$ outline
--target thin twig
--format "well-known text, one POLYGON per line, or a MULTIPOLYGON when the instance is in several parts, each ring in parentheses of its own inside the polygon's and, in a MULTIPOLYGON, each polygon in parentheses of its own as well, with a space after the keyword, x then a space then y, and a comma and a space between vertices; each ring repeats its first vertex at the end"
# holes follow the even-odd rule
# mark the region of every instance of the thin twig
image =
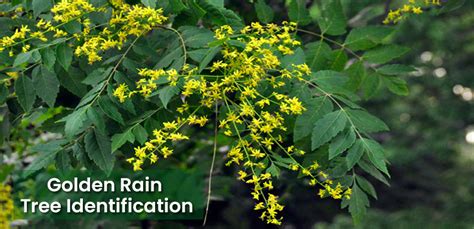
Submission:
POLYGON ((203 222, 203 226, 207 225, 206 224, 209 210, 211 194, 212 190, 212 178, 217 150, 217 144, 218 124, 218 104, 216 101, 215 110, 215 118, 214 137, 213 154, 212 158, 211 165, 209 172, 209 178, 208 187, 207 200, 205 214, 203 222))
POLYGON ((187 50, 186 48, 184 39, 178 30, 174 29, 175 28, 160 25, 157 27, 161 28, 174 32, 178 37, 180 41, 182 47, 183 53, 183 66, 186 65, 187 59, 187 50))

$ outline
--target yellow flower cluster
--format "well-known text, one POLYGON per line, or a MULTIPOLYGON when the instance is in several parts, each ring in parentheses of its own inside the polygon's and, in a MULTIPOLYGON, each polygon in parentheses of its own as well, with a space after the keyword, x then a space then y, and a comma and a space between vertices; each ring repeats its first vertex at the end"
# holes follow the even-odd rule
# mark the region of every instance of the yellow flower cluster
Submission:
MULTIPOLYGON (((316 163, 305 169, 295 158, 306 153, 292 145, 284 147, 284 133, 288 130, 285 122, 288 117, 302 114, 306 109, 299 98, 289 95, 284 86, 303 80, 312 72, 306 64, 281 64, 281 56, 293 55, 295 48, 302 44, 291 34, 296 31, 296 24, 285 22, 281 26, 273 24, 263 25, 256 22, 238 32, 226 25, 215 30, 215 38, 222 43, 222 59, 213 62, 208 70, 212 75, 199 74, 196 69, 187 64, 179 72, 175 69, 165 70, 140 69, 139 74, 142 78, 136 83, 136 89, 130 89, 125 85, 119 85, 114 91, 114 95, 122 102, 133 95, 138 94, 147 98, 162 89, 163 82, 167 82, 171 86, 177 86, 181 89, 182 105, 177 108, 177 120, 163 124, 163 128, 154 130, 154 138, 145 143, 143 147, 135 147, 135 156, 128 160, 136 170, 140 170, 147 157, 153 164, 157 159, 156 152, 172 150, 169 141, 189 139, 185 134, 177 135, 184 125, 195 125, 204 126, 208 121, 206 116, 196 117, 197 112, 208 114, 213 112, 216 105, 223 108, 218 121, 218 127, 224 135, 237 139, 227 153, 227 167, 234 164, 241 167, 239 179, 253 186, 252 197, 258 201, 254 209, 262 212, 261 218, 268 223, 280 225, 282 217, 277 215, 284 207, 278 203, 278 197, 268 192, 273 189, 272 176, 268 170, 271 162, 283 157, 293 162, 287 166, 294 171, 300 170, 303 175, 310 178, 312 183, 317 184, 330 191, 333 198, 338 199, 343 191, 349 190, 341 186, 332 186, 332 182, 316 163), (195 107, 195 111, 190 111, 190 107, 195 107)), ((171 153, 160 153, 165 157, 171 153)))
POLYGON ((10 48, 9 55, 14 56, 13 45, 22 44, 22 52, 27 52, 32 47, 25 42, 31 39, 38 39, 44 42, 48 40, 45 34, 48 32, 53 32, 53 37, 57 38, 66 36, 69 34, 61 29, 59 27, 72 21, 77 20, 81 22, 83 26, 89 30, 90 20, 88 19, 81 21, 81 16, 89 13, 103 10, 103 8, 96 8, 86 0, 62 0, 55 4, 51 10, 54 15, 52 21, 41 19, 37 22, 36 27, 33 32, 27 25, 23 25, 15 31, 13 35, 0 38, 0 52, 4 51, 5 49, 10 48), (57 25, 53 25, 53 21, 57 23, 57 25))
POLYGON ((124 3, 114 2, 114 6, 116 7, 112 12, 112 17, 106 27, 97 34, 91 36, 87 36, 90 32, 89 26, 90 22, 88 21, 84 21, 85 28, 81 36, 76 37, 79 39, 83 39, 84 43, 76 48, 75 53, 78 56, 87 56, 89 63, 93 63, 102 60, 102 57, 98 53, 114 48, 120 49, 131 35, 135 36, 139 36, 150 31, 155 27, 163 24, 167 19, 167 17, 163 16, 163 9, 155 9, 139 5, 130 6, 129 4, 124 3))
POLYGON ((331 197, 335 199, 342 199, 343 197, 349 199, 352 193, 352 190, 349 188, 344 187, 339 183, 338 183, 334 186, 330 186, 332 185, 332 181, 328 180, 330 182, 325 182, 324 186, 321 190, 320 188, 318 195, 322 198, 330 196, 331 197))
POLYGON ((174 69, 168 70, 166 71, 161 69, 157 70, 144 69, 140 69, 138 74, 143 77, 143 78, 138 81, 137 84, 137 90, 134 92, 129 92, 128 97, 132 96, 135 93, 139 93, 143 96, 145 97, 149 97, 152 92, 157 89, 157 84, 156 82, 159 78, 164 77, 168 80, 170 85, 172 86, 176 86, 178 78, 178 72, 174 69))
MULTIPOLYGON (((0 40, 0 52, 4 51, 6 49, 11 47, 27 37, 27 34, 31 31, 27 25, 22 25, 20 28, 16 29, 13 35, 9 36, 2 37, 0 40)), ((27 45, 22 48, 22 52, 27 52, 31 46, 27 45)), ((13 50, 10 49, 9 55, 13 57, 14 53, 13 50)))
POLYGON ((90 4, 88 0, 61 0, 61 1, 55 4, 51 11, 54 15, 53 20, 60 23, 67 23, 73 20, 80 18, 83 14, 91 12, 97 11, 97 7, 96 9, 92 4, 90 4))
POLYGON ((12 220, 13 216, 14 205, 13 202, 11 195, 11 187, 7 185, 0 184, 0 229, 9 229, 10 227, 10 221, 12 220))
POLYGON ((82 29, 81 33, 71 34, 71 37, 83 42, 75 48, 75 56, 86 56, 90 64, 103 59, 99 53, 114 48, 120 49, 127 40, 129 36, 139 36, 148 32, 154 28, 163 24, 167 19, 163 14, 163 9, 155 9, 141 5, 130 5, 121 0, 116 0, 109 2, 113 7, 111 18, 107 24, 99 25, 93 25, 90 18, 85 16, 93 12, 105 12, 107 7, 95 7, 87 0, 61 0, 55 4, 51 10, 53 14, 53 20, 49 21, 41 18, 36 25, 35 31, 31 31, 26 25, 17 29, 13 35, 0 38, 0 53, 10 47, 10 56, 15 55, 12 47, 18 44, 23 44, 22 52, 27 52, 31 47, 25 42, 31 39, 38 39, 44 42, 48 40, 45 34, 51 32, 55 38, 68 36, 69 34, 60 27, 72 21, 76 21, 80 22, 82 29), (97 30, 93 30, 99 27, 103 29, 97 30))
MULTIPOLYGON (((408 3, 403 5, 402 7, 395 10, 390 10, 390 11, 387 16, 384 20, 383 22, 384 24, 395 23, 399 22, 401 20, 405 17, 410 14, 419 14, 423 13, 423 10, 420 5, 422 5, 415 0, 409 0, 408 3)), ((441 5, 440 0, 423 0, 425 5, 427 6, 434 5, 432 6, 437 6, 441 5)))
POLYGON ((124 84, 120 84, 118 88, 115 89, 113 95, 118 98, 121 103, 125 102, 126 98, 130 97, 129 93, 128 92, 128 87, 127 85, 123 83, 124 84))
POLYGON ((50 22, 52 21, 46 21, 43 19, 41 19, 37 22, 36 27, 41 30, 32 34, 31 37, 40 39, 41 41, 45 42, 48 40, 45 35, 45 33, 49 32, 53 32, 54 33, 53 37, 57 38, 62 37, 64 37, 68 35, 68 33, 63 30, 58 28, 60 26, 55 26, 50 22))
POLYGON ((134 157, 131 157, 126 161, 132 164, 134 171, 140 171, 145 161, 148 159, 151 164, 153 164, 157 162, 160 156, 166 159, 173 154, 172 143, 175 142, 189 139, 189 137, 177 131, 185 124, 203 126, 207 123, 208 119, 204 116, 197 117, 196 115, 191 115, 185 120, 179 118, 176 120, 169 122, 164 122, 161 129, 155 129, 153 132, 153 138, 148 140, 143 147, 137 147, 133 150, 135 151, 134 157))

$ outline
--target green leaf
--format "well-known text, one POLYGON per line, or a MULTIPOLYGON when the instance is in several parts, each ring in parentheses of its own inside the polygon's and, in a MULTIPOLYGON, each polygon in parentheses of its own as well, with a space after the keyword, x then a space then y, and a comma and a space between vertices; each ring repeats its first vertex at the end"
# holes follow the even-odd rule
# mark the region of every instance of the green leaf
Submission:
POLYGON ((329 141, 336 136, 339 132, 343 130, 346 125, 347 119, 343 111, 339 110, 340 111, 335 111, 330 113, 326 115, 315 123, 312 131, 312 135, 311 142, 312 140, 312 145, 311 149, 314 150, 318 148, 322 145, 329 141))
POLYGON ((373 166, 369 164, 363 160, 360 160, 358 163, 359 166, 366 172, 378 180, 382 182, 388 186, 390 186, 389 182, 388 181, 382 173, 373 166))
POLYGON ((356 176, 356 180, 361 189, 363 190, 370 195, 376 199, 377 199, 377 195, 375 189, 371 183, 363 177, 359 176, 356 176))
POLYGON ((270 155, 274 159, 273 162, 278 165, 283 167, 288 168, 288 164, 289 165, 294 163, 294 160, 290 158, 283 157, 277 154, 274 153, 270 155))
POLYGON ((194 0, 190 1, 186 1, 188 9, 183 16, 185 16, 181 19, 183 20, 187 23, 185 24, 195 24, 199 21, 197 20, 201 20, 202 18, 206 13, 206 11, 194 0))
POLYGON ((365 75, 362 81, 361 87, 364 93, 365 100, 366 99, 368 99, 375 95, 379 90, 381 85, 382 80, 380 75, 376 73, 371 73, 373 74, 365 75))
POLYGON ((333 110, 333 105, 328 97, 317 97, 319 98, 312 99, 309 104, 305 105, 307 109, 305 112, 297 117, 295 123, 293 140, 296 142, 310 135, 312 130, 311 128, 308 128, 308 125, 314 123, 319 119, 325 115, 333 110))
POLYGON ((368 206, 369 208, 369 201, 366 194, 361 190, 357 184, 354 184, 352 188, 352 193, 350 198, 349 207, 349 211, 351 214, 355 225, 359 225, 364 217, 365 217, 367 209, 368 206))
POLYGON ((281 66, 284 68, 290 69, 290 70, 294 68, 293 65, 304 64, 305 62, 305 54, 303 50, 303 49, 298 47, 294 52, 292 55, 284 55, 282 59, 281 60, 281 66))
POLYGON ((141 0, 142 4, 148 7, 155 8, 156 6, 157 1, 155 0, 141 0))
POLYGON ((393 64, 391 65, 385 65, 383 66, 378 68, 377 71, 378 73, 386 75, 397 75, 409 73, 417 70, 413 67, 399 64, 393 64))
POLYGON ((218 7, 224 7, 224 0, 207 0, 209 3, 214 5, 218 7))
POLYGON ((81 33, 82 31, 82 26, 80 22, 75 20, 69 22, 65 24, 64 25, 64 30, 69 33, 72 34, 81 33))
POLYGON ((53 0, 33 0, 32 5, 32 7, 34 15, 35 18, 42 13, 45 12, 49 11, 53 6, 53 4, 52 6, 53 0))
POLYGON ((94 106, 96 107, 89 107, 86 112, 87 116, 87 117, 94 125, 97 130, 103 133, 106 133, 105 119, 104 121, 102 114, 97 111, 101 108, 94 106))
POLYGON ((105 86, 105 82, 103 82, 101 83, 96 85, 82 97, 79 103, 76 107, 76 109, 84 106, 91 103, 93 101, 94 101, 105 86))
POLYGON ((308 24, 311 22, 311 18, 308 10, 306 7, 306 0, 291 0, 288 11, 288 14, 290 21, 299 23, 298 24, 298 25, 303 26, 308 24))
POLYGON ((345 88, 345 86, 349 79, 343 72, 339 72, 330 70, 323 70, 312 73, 310 81, 317 83, 316 84, 327 93, 336 94, 340 94, 344 95, 349 98, 358 99, 358 96, 349 90, 345 88))
POLYGON ((344 43, 345 46, 354 51, 365 50, 372 48, 380 44, 388 37, 393 33, 394 29, 390 27, 374 26, 367 26, 365 27, 361 27, 352 29, 346 39, 344 43))
POLYGON ((216 25, 227 25, 240 27, 243 26, 243 22, 241 18, 233 11, 216 5, 211 3, 207 0, 205 0, 200 2, 200 4, 205 11, 207 11, 207 15, 210 21, 216 25))
POLYGON ((344 133, 340 133, 331 143, 329 146, 329 160, 331 160, 336 157, 342 153, 347 149, 352 146, 353 143, 355 142, 356 138, 355 132, 354 132, 351 127, 349 130, 344 133))
POLYGON ((397 45, 392 44, 390 45, 385 45, 368 51, 363 55, 363 59, 370 62, 377 64, 384 64, 405 54, 410 50, 409 48, 397 45))
POLYGON ((73 50, 66 44, 68 43, 62 43, 58 45, 56 50, 57 60, 62 67, 67 71, 68 71, 70 66, 72 62, 73 54, 73 50))
POLYGON ((368 156, 370 161, 372 162, 375 167, 384 173, 389 177, 389 173, 386 166, 384 151, 381 145, 377 142, 371 139, 366 139, 364 138, 360 140, 362 140, 363 146, 368 156))
POLYGON ((36 97, 36 91, 33 82, 30 78, 25 75, 21 75, 15 82, 14 87, 17 98, 20 105, 25 112, 29 112, 33 107, 36 97))
POLYGON ((175 13, 173 14, 177 14, 179 13, 187 8, 185 4, 183 4, 182 0, 170 0, 169 3, 170 9, 171 7, 171 12, 175 13))
POLYGON ((203 71, 214 58, 219 52, 220 52, 221 48, 220 46, 217 46, 206 49, 205 48, 206 52, 202 59, 199 61, 197 62, 200 62, 199 67, 199 73, 203 71))
MULTIPOLYGON (((184 54, 183 49, 179 40, 177 36, 175 40, 170 42, 166 48, 167 51, 166 51, 164 56, 160 58, 160 59, 153 68, 159 69, 160 68, 168 68, 166 67, 172 68, 179 69, 183 66, 184 62, 183 64, 184 59, 183 58, 184 54)), ((134 65, 132 69, 136 69, 136 65, 135 67, 134 65)))
POLYGON ((386 86, 392 93, 402 96, 406 96, 409 94, 409 90, 406 81, 396 77, 383 77, 383 81, 386 86))
POLYGON ((82 82, 83 83, 89 85, 96 85, 106 79, 110 74, 113 68, 114 67, 111 67, 107 69, 101 68, 96 69, 89 74, 82 82))
POLYGON ((273 21, 274 15, 273 9, 265 3, 265 0, 256 0, 258 1, 254 4, 256 13, 259 20, 264 23, 269 23, 273 21))
POLYGON ((98 103, 103 112, 112 119, 123 125, 125 124, 125 121, 123 119, 121 114, 118 109, 115 105, 108 97, 103 96, 98 99, 98 103))
POLYGON ((111 144, 110 139, 106 135, 94 130, 87 133, 84 139, 86 152, 91 160, 102 170, 108 175, 112 172, 113 166, 114 168, 115 157, 112 153, 111 144))
POLYGON ((52 71, 54 71, 54 65, 56 61, 56 59, 55 52, 50 48, 45 48, 40 50, 41 57, 43 65, 49 70, 52 71))
POLYGON ((133 143, 135 140, 135 138, 130 129, 120 134, 115 134, 112 138, 112 152, 114 152, 117 150, 128 141, 128 142, 133 143))
POLYGON ((276 163, 271 163, 271 164, 266 170, 266 172, 270 173, 273 176, 278 178, 280 175, 280 169, 279 167, 274 164, 276 163))
POLYGON ((362 81, 365 77, 366 76, 366 72, 364 67, 364 63, 361 61, 357 61, 348 67, 345 71, 349 78, 349 80, 346 85, 349 90, 353 91, 357 91, 360 87, 362 83, 362 81))
POLYGON ((347 112, 355 127, 360 130, 367 133, 371 133, 383 131, 387 131, 390 129, 389 128, 383 121, 376 117, 363 110, 358 110, 348 109, 347 112))
POLYGON ((13 67, 17 67, 28 62, 32 57, 32 53, 31 51, 29 52, 21 53, 17 55, 14 61, 13 66, 13 67))
POLYGON ((25 168, 25 173, 23 175, 28 176, 37 171, 45 167, 53 162, 56 155, 56 154, 62 150, 62 145, 66 143, 68 141, 62 140, 54 140, 44 144, 39 144, 32 147, 31 150, 32 152, 36 152, 38 153, 35 159, 25 168))
POLYGON ((321 30, 323 34, 336 35, 340 35, 346 33, 346 28, 345 30, 347 20, 342 7, 340 0, 325 0, 322 4, 321 16, 317 19, 321 30))
POLYGON ((327 63, 328 61, 331 57, 331 51, 332 51, 328 44, 322 41, 316 41, 318 42, 314 42, 306 44, 305 46, 306 62, 310 68, 314 71, 318 71, 320 70, 327 69, 327 63))
POLYGON ((132 129, 133 134, 135 138, 140 144, 144 144, 147 140, 148 136, 148 134, 146 130, 143 126, 139 125, 136 126, 136 127, 132 129))
POLYGON ((40 88, 40 90, 37 90, 36 93, 49 107, 54 107, 54 106, 59 90, 60 83, 55 73, 48 70, 45 66, 41 66, 40 68, 39 66, 39 73, 37 74, 33 74, 33 82, 37 88, 40 88))
POLYGON ((344 70, 345 67, 348 60, 348 57, 344 49, 340 49, 332 52, 331 57, 330 69, 336 71, 340 71, 344 70))
POLYGON ((63 174, 66 172, 70 171, 71 167, 72 169, 71 163, 71 159, 68 152, 63 150, 56 155, 56 159, 55 164, 56 168, 63 174))
POLYGON ((175 95, 179 94, 180 90, 178 87, 174 86, 166 86, 159 91, 159 97, 165 108, 166 109, 169 102, 175 95))
POLYGON ((354 144, 352 146, 348 151, 346 158, 346 162, 347 166, 348 169, 352 169, 356 163, 358 163, 364 152, 364 149, 361 140, 356 140, 354 144))
POLYGON ((87 113, 86 115, 87 109, 85 108, 81 108, 79 109, 74 111, 70 114, 62 119, 62 121, 65 121, 65 134, 68 139, 72 139, 83 127, 84 122, 87 120, 87 113))
POLYGON ((215 40, 214 35, 210 30, 204 28, 200 28, 193 26, 183 26, 179 28, 179 29, 187 47, 194 48, 201 48, 205 47, 211 42, 215 40))
POLYGON ((93 167, 93 162, 89 159, 85 150, 85 145, 80 142, 76 142, 72 147, 73 156, 85 167, 89 169, 89 168, 93 168, 95 169, 97 167, 93 167))
POLYGON ((81 82, 84 78, 84 77, 83 73, 79 70, 75 68, 71 67, 68 73, 66 73, 62 70, 58 72, 58 75, 57 75, 62 86, 72 93, 78 97, 82 97, 88 92, 87 89, 87 85, 82 84, 81 82))

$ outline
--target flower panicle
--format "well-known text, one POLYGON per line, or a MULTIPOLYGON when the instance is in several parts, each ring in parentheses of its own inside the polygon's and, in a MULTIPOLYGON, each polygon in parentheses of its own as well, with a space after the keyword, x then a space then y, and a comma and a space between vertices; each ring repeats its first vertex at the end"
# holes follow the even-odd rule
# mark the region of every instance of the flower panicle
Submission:
POLYGON ((307 168, 303 168, 295 158, 304 155, 304 151, 292 145, 284 146, 289 118, 304 114, 307 110, 304 101, 288 92, 284 87, 296 85, 309 76, 312 71, 307 64, 282 64, 282 57, 292 55, 301 44, 292 33, 296 31, 296 23, 286 22, 281 25, 271 24, 265 25, 255 22, 238 31, 227 25, 215 29, 215 38, 222 42, 222 58, 214 61, 207 70, 211 75, 200 74, 198 69, 187 64, 181 70, 169 69, 140 69, 138 73, 141 77, 132 89, 120 84, 114 91, 114 95, 122 102, 136 94, 148 99, 158 91, 171 87, 180 88, 180 99, 176 108, 176 120, 164 123, 160 129, 155 130, 154 135, 142 146, 135 148, 135 156, 129 159, 135 170, 140 170, 147 159, 153 164, 159 156, 164 158, 161 152, 164 146, 168 150, 172 149, 172 142, 178 140, 188 140, 185 126, 194 125, 199 128, 204 127, 209 123, 208 116, 214 112, 215 105, 223 108, 218 116, 217 128, 220 133, 235 140, 226 153, 226 166, 234 165, 240 168, 238 179, 253 187, 251 194, 256 201, 255 210, 261 211, 261 219, 268 223, 280 225, 282 218, 280 214, 284 207, 279 201, 278 196, 270 193, 274 188, 270 168, 276 155, 292 161, 288 166, 290 170, 299 171, 306 177, 310 178, 312 183, 317 184, 331 192, 331 196, 337 199, 345 187, 334 185, 316 161, 307 168), (199 113, 189 111, 192 106, 202 108, 199 113), (271 93, 262 91, 264 87, 271 88, 271 93), (244 44, 236 48, 235 42, 244 44))

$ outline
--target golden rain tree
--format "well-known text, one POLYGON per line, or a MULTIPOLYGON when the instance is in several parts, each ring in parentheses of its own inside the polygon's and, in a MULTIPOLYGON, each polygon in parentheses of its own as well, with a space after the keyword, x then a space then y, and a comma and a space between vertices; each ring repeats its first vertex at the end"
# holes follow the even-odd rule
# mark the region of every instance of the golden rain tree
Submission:
POLYGON ((265 223, 280 225, 284 220, 284 204, 275 191, 282 173, 289 174, 307 184, 317 198, 331 198, 339 200, 343 208, 348 208, 356 223, 361 220, 369 203, 368 196, 377 197, 374 188, 361 174, 369 175, 386 184, 390 175, 383 147, 372 137, 374 133, 390 130, 381 120, 368 113, 358 102, 369 99, 385 88, 401 97, 408 93, 406 83, 396 76, 414 71, 413 67, 393 63, 410 49, 392 42, 391 36, 397 29, 392 25, 409 17, 443 6, 440 1, 408 0, 378 20, 377 25, 349 26, 340 0, 330 0, 314 4, 310 10, 303 0, 290 0, 283 4, 289 9, 285 20, 275 21, 271 7, 262 0, 254 2, 256 20, 252 22, 243 21, 238 12, 225 8, 223 1, 191 0, 147 1, 99 0, 31 0, 0 2, 0 65, 1 141, 6 150, 1 152, 7 156, 14 154, 21 160, 32 155, 34 160, 25 164, 1 162, 0 228, 6 228, 14 217, 9 183, 15 182, 14 173, 27 177, 37 176, 47 167, 63 171, 83 168, 100 170, 107 174, 118 168, 127 168, 130 172, 158 168, 168 159, 175 158, 168 166, 191 166, 189 161, 202 141, 211 141, 213 146, 208 191, 210 196, 214 160, 224 160, 224 165, 235 169, 234 176, 249 187, 248 195, 255 201, 255 209, 265 223), (217 154, 217 149, 226 146, 225 155, 217 154))

